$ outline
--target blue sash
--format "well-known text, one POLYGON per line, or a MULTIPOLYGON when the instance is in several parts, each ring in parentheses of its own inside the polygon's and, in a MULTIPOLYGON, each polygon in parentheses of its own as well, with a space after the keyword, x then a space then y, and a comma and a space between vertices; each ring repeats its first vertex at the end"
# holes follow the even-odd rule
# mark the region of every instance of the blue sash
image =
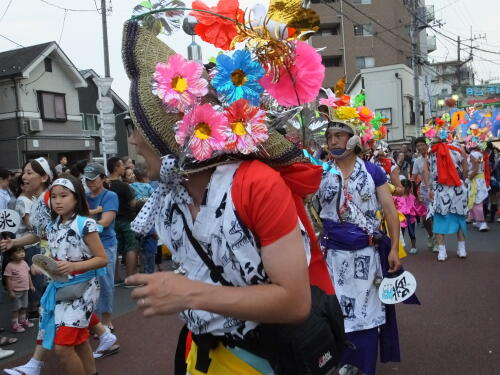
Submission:
POLYGON ((42 346, 47 350, 51 350, 53 346, 56 331, 55 318, 56 295, 57 289, 68 286, 86 282, 95 277, 102 276, 106 273, 106 268, 100 268, 100 269, 88 271, 82 274, 75 275, 73 278, 66 282, 59 282, 53 281, 49 283, 44 294, 40 302, 42 307, 42 313, 40 329, 44 331, 42 346))

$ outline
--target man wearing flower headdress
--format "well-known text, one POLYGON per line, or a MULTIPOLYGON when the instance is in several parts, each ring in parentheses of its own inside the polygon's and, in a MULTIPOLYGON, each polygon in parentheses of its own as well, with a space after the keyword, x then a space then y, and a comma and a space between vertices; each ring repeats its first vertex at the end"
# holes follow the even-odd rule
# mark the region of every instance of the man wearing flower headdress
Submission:
POLYGON ((452 142, 453 132, 449 130, 449 124, 445 119, 437 118, 435 125, 430 123, 423 128, 423 132, 430 141, 432 145, 430 150, 429 163, 424 164, 424 174, 429 173, 431 206, 427 217, 433 217, 433 232, 439 247, 437 261, 444 261, 448 258, 445 243, 445 234, 457 234, 458 243, 457 256, 463 259, 467 256, 465 244, 466 224, 465 220, 468 212, 468 195, 465 181, 468 175, 467 156, 463 148, 452 142))
MULTIPOLYGON (((302 151, 268 124, 263 108, 271 97, 282 105, 275 92, 284 92, 290 83, 304 83, 300 76, 313 66, 314 80, 307 82, 307 89, 285 97, 287 101, 305 103, 317 97, 324 74, 321 57, 313 48, 301 41, 272 41, 283 48, 280 59, 290 64, 288 71, 278 65, 271 65, 278 70, 266 71, 251 48, 218 55, 214 69, 207 76, 201 64, 184 59, 159 40, 146 26, 146 22, 127 21, 124 31, 123 57, 126 70, 131 80, 130 109, 133 127, 129 129, 129 141, 145 159, 153 178, 159 179, 159 186, 131 225, 137 233, 148 233, 154 225, 161 240, 171 249, 173 262, 178 265, 177 271, 130 276, 125 283, 140 286, 131 293, 146 316, 179 313, 186 325, 180 337, 176 362, 176 374, 256 375, 274 373, 257 330, 265 323, 299 323, 309 316, 312 301, 310 283, 331 294, 333 287, 303 203, 304 197, 315 192, 319 186, 322 168, 305 162, 302 151), (295 67, 298 51, 302 52, 300 74, 295 67), (264 88, 260 83, 265 74, 268 79, 264 88)), ((228 18, 240 13, 237 2, 221 0, 216 7, 209 8, 199 1, 192 3, 196 9, 209 10, 210 15, 193 12, 198 21, 195 30, 203 31, 203 39, 228 48, 238 31, 228 18), (217 13, 226 14, 222 22, 217 13)), ((322 360, 331 364, 339 358, 326 358, 322 360)))
MULTIPOLYGON (((473 222, 473 226, 477 228, 481 233, 489 230, 489 228, 485 221, 483 207, 483 203, 488 197, 488 190, 485 177, 485 164, 482 150, 486 149, 486 142, 481 140, 481 135, 473 135, 474 131, 482 132, 477 127, 477 125, 472 125, 469 129, 469 136, 466 137, 466 147, 469 151, 468 162, 469 175, 468 177, 470 181, 468 203, 469 217, 473 222)), ((487 134, 485 131, 483 134, 487 134)))
POLYGON ((324 230, 322 245, 325 249, 327 263, 344 315, 344 322, 347 339, 355 345, 356 349, 347 348, 342 359, 343 364, 357 367, 363 374, 374 375, 378 354, 378 343, 381 339, 381 361, 399 361, 399 347, 394 329, 396 324, 394 306, 386 306, 379 300, 376 282, 389 273, 397 272, 401 267, 398 251, 400 225, 398 217, 388 186, 386 174, 380 167, 368 161, 364 161, 358 156, 361 151, 361 132, 366 131, 356 109, 351 107, 333 105, 329 110, 330 114, 326 134, 327 143, 333 159, 333 165, 340 173, 324 173, 318 194, 321 207, 320 216, 323 222, 324 230), (381 207, 384 212, 392 241, 380 232, 380 221, 376 213, 381 207))

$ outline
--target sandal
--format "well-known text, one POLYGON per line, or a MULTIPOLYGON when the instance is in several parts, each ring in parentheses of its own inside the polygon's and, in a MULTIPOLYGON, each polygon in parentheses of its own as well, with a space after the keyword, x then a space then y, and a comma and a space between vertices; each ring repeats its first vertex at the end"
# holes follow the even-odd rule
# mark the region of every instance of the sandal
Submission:
POLYGON ((18 340, 18 338, 16 338, 3 336, 1 337, 0 338, 0 347, 10 345, 16 343, 18 340))

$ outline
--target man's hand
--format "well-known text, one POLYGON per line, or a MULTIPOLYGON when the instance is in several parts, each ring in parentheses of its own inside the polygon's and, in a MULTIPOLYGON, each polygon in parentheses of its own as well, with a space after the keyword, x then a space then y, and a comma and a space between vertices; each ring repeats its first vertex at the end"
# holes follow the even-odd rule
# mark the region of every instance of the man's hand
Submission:
POLYGON ((401 263, 398 252, 399 252, 397 248, 395 249, 391 249, 391 250, 388 257, 389 268, 388 273, 393 273, 397 271, 401 268, 401 263))
POLYGON ((15 299, 16 297, 16 295, 14 291, 9 291, 9 296, 11 299, 15 299))
POLYGON ((132 292, 132 297, 137 300, 138 307, 143 310, 145 316, 165 315, 180 312, 191 307, 188 302, 190 294, 193 289, 193 284, 198 283, 183 276, 170 272, 161 272, 152 274, 138 274, 128 277, 125 281, 126 285, 135 285, 140 286, 132 292))
POLYGON ((5 251, 9 250, 13 247, 14 243, 12 239, 8 238, 6 239, 4 239, 0 240, 0 249, 1 251, 5 251))
POLYGON ((429 197, 430 201, 433 201, 434 199, 434 192, 431 190, 429 190, 429 197))
POLYGON ((34 286, 32 284, 30 287, 30 291, 33 293, 36 291, 34 286))

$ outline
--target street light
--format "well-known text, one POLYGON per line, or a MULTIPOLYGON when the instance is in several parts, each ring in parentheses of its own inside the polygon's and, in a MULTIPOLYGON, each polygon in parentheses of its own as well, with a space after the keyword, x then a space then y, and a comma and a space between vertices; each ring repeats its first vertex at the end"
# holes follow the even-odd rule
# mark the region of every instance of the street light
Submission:
POLYGON ((450 97, 457 102, 458 102, 459 99, 459 95, 455 94, 450 97))
POLYGON ((438 106, 442 108, 444 106, 445 102, 445 100, 443 99, 439 99, 437 102, 438 106))

